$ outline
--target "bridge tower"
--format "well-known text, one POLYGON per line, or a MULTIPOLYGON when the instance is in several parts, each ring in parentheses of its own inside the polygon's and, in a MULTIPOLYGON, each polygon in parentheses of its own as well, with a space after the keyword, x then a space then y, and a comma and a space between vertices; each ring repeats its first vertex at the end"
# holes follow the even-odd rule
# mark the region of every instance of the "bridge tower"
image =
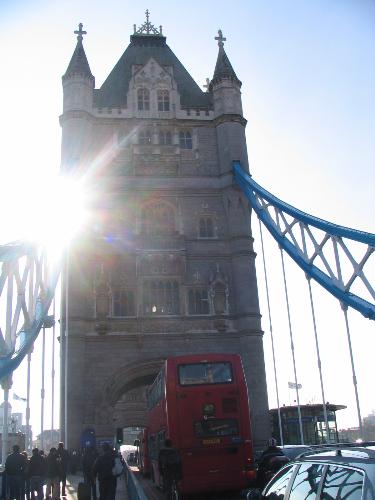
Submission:
POLYGON ((71 248, 64 275, 68 300, 63 308, 61 346, 61 416, 62 434, 68 436, 68 448, 78 447, 81 433, 85 428, 94 428, 98 438, 111 438, 117 427, 142 426, 145 407, 145 388, 152 380, 166 357, 195 352, 218 352, 239 353, 242 357, 247 379, 255 443, 262 444, 269 434, 267 395, 255 263, 248 204, 232 179, 232 161, 238 159, 248 168, 245 133, 246 121, 242 114, 240 83, 223 48, 225 39, 220 30, 217 38, 219 51, 214 74, 205 92, 201 90, 167 44, 161 26, 157 29, 150 23, 147 10, 145 23, 130 36, 130 43, 100 88, 95 89, 95 83, 82 43, 82 24, 77 32, 77 45, 63 79, 64 105, 60 121, 62 129, 62 171, 77 174, 90 185, 92 217, 90 227, 71 248))

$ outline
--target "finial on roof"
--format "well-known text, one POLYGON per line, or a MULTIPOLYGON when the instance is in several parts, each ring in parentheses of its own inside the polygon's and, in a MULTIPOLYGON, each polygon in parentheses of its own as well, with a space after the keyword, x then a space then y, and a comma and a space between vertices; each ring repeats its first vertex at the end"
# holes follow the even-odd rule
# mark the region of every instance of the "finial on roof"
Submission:
POLYGON ((82 22, 81 24, 80 22, 78 26, 80 28, 73 33, 78 35, 77 38, 78 41, 82 41, 83 39, 83 35, 87 34, 87 32, 82 30, 83 26, 82 22))
POLYGON ((133 25, 134 29, 134 34, 157 35, 162 36, 162 26, 159 26, 159 30, 151 23, 149 19, 150 15, 150 11, 147 9, 145 12, 146 17, 146 21, 137 29, 135 24, 133 25))
POLYGON ((223 47, 224 45, 224 41, 226 41, 226 39, 227 38, 223 37, 222 31, 220 28, 218 31, 218 36, 214 39, 218 41, 218 45, 219 47, 223 47))

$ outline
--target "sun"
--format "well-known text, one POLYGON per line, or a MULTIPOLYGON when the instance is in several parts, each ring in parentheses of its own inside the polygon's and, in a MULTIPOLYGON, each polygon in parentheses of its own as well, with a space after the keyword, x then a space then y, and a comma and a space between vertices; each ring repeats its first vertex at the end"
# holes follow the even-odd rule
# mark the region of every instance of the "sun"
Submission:
POLYGON ((82 181, 76 178, 57 176, 44 183, 33 195, 32 205, 26 215, 28 223, 24 228, 23 234, 25 239, 35 242, 46 247, 47 251, 55 256, 63 252, 72 240, 85 226, 88 220, 89 211, 88 208, 88 197, 87 192, 82 181))

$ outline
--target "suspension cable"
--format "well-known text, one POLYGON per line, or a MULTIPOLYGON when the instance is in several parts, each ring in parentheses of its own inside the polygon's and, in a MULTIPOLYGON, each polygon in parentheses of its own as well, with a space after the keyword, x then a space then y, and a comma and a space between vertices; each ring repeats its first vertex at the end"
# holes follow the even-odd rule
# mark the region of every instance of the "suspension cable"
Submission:
POLYGON ((323 411, 324 419, 326 427, 327 435, 327 442, 329 443, 331 442, 328 421, 327 410, 327 406, 325 396, 323 378, 322 373, 320 353, 319 343, 317 331, 315 310, 312 292, 311 281, 310 276, 306 275, 307 282, 308 282, 310 301, 311 310, 313 323, 316 352, 317 361, 320 380, 321 393, 323 406, 323 411))
POLYGON ((273 364, 274 376, 276 392, 278 413, 278 421, 279 427, 280 441, 282 446, 284 445, 282 425, 281 416, 278 385, 277 372, 276 365, 274 344, 273 329, 271 313, 269 293, 268 283, 268 279, 266 266, 264 244, 262 231, 261 220, 258 218, 260 233, 261 244, 262 252, 263 268, 264 272, 267 302, 269 323, 272 351, 273 364))
POLYGON ((54 441, 54 408, 55 386, 55 341, 56 325, 55 327, 56 319, 55 317, 56 305, 55 303, 56 301, 54 297, 53 303, 53 307, 52 312, 54 320, 52 330, 52 355, 51 378, 51 445, 54 441))
POLYGON ((291 351, 293 363, 294 376, 296 393, 298 412, 299 426, 301 442, 302 446, 304 443, 304 439, 302 423, 300 403, 299 396, 299 391, 297 375, 294 347, 292 328, 291 321, 289 302, 287 285, 284 260, 283 249, 279 246, 281 257, 283 274, 285 295, 287 310, 289 328, 290 342, 291 351))
POLYGON ((344 314, 349 351, 352 371, 354 389, 355 393, 356 402, 358 419, 359 423, 360 437, 363 441, 363 428, 361 415, 357 383, 356 373, 355 369, 353 352, 352 348, 350 331, 349 327, 348 316, 347 312, 348 306, 342 303, 341 306, 343 310, 344 314))
MULTIPOLYGON (((329 444, 331 442, 328 421, 327 410, 322 373, 320 353, 319 342, 318 338, 316 320, 315 309, 312 292, 311 281, 311 276, 306 273, 305 276, 308 283, 310 302, 312 317, 314 332, 315 343, 317 362, 320 380, 321 393, 323 406, 323 412, 327 435, 327 440, 329 444)), ((300 225, 303 248, 307 254, 307 248, 305 234, 303 230, 303 226, 300 225)))

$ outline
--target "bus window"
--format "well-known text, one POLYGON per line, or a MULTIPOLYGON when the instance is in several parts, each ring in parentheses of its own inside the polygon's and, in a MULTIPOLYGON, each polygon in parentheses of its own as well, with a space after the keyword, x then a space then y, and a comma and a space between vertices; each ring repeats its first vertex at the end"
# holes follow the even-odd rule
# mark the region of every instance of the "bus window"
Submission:
POLYGON ((194 423, 194 432, 197 437, 206 437, 229 436, 239 435, 238 423, 236 419, 208 419, 200 421, 194 423))
POLYGON ((211 363, 199 363, 179 365, 178 370, 180 385, 186 386, 189 385, 201 385, 210 384, 229 383, 233 382, 232 370, 230 362, 213 362, 211 363))

